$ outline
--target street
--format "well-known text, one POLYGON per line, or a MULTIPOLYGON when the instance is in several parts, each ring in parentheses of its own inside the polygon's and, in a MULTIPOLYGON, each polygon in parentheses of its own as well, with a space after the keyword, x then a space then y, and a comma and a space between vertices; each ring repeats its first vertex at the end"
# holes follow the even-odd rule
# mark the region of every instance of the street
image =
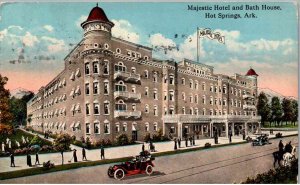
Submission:
MULTIPOLYGON (((269 145, 253 147, 250 143, 196 151, 174 155, 170 155, 156 158, 154 162, 155 165, 154 174, 150 176, 144 175, 137 175, 129 177, 125 177, 122 181, 118 181, 107 176, 107 170, 110 165, 102 165, 98 166, 81 168, 72 170, 32 176, 6 180, 1 181, 1 183, 74 183, 137 183, 166 183, 170 184, 179 183, 239 183, 245 180, 249 176, 254 176, 259 173, 263 173, 273 167, 273 158, 272 153, 278 149, 279 139, 273 139, 269 145)), ((293 145, 298 144, 298 136, 294 136, 281 139, 285 143, 291 140, 293 145)))

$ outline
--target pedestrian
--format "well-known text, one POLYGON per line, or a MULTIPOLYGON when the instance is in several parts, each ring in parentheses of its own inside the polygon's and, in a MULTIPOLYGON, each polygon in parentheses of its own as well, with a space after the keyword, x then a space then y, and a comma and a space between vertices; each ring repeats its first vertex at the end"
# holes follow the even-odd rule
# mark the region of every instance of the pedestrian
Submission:
POLYGON ((286 144, 285 148, 285 152, 291 153, 293 148, 292 149, 291 141, 287 144, 286 144))
POLYGON ((63 152, 65 151, 61 150, 62 163, 63 166, 64 162, 64 156, 63 152))
POLYGON ((142 152, 146 151, 145 150, 145 146, 143 142, 142 148, 142 152))
POLYGON ((27 164, 30 168, 32 166, 31 157, 28 151, 27 154, 27 164))
POLYGON ((218 134, 216 130, 214 133, 214 138, 215 144, 218 144, 218 134))
POLYGON ((189 138, 185 137, 185 144, 187 148, 188 146, 188 139, 189 138))
POLYGON ((242 131, 243 139, 244 141, 246 137, 246 136, 244 128, 242 131))
POLYGON ((174 140, 174 150, 177 150, 177 141, 175 137, 174 140))
POLYGON ((181 146, 181 139, 179 138, 177 139, 178 145, 179 149, 181 146))
POLYGON ((46 130, 44 130, 44 138, 46 138, 46 130))
POLYGON ((14 156, 14 151, 12 151, 10 155, 11 164, 10 167, 15 167, 14 156))
POLYGON ((189 137, 190 143, 190 145, 193 146, 192 140, 192 136, 189 137))
POLYGON ((105 159, 104 151, 104 147, 102 145, 101 147, 101 159, 105 159))
POLYGON ((86 151, 84 147, 82 149, 82 161, 87 160, 86 155, 86 151))
POLYGON ((192 136, 193 144, 195 147, 195 135, 192 136))
POLYGON ((77 157, 77 152, 76 154, 77 150, 75 149, 74 148, 73 153, 74 162, 78 162, 77 157))
POLYGON ((233 131, 229 130, 229 135, 228 133, 229 137, 229 143, 233 142, 232 141, 232 132, 233 131))
POLYGON ((38 165, 40 165, 39 158, 39 153, 37 151, 36 155, 35 166, 38 162, 38 165))

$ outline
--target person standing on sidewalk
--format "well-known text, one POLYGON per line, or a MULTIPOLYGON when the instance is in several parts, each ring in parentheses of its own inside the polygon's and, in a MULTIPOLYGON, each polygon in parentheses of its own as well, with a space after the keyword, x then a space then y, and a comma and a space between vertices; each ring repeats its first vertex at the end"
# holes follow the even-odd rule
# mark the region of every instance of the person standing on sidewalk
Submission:
POLYGON ((101 154, 101 159, 105 159, 104 147, 102 145, 101 147, 101 152, 100 150, 101 154))
POLYGON ((178 147, 181 148, 181 139, 179 138, 177 139, 178 145, 178 147))
POLYGON ((40 165, 39 159, 39 155, 37 151, 36 156, 35 166, 38 162, 38 165, 40 165))
POLYGON ((232 132, 233 131, 229 130, 229 135, 228 133, 229 137, 229 143, 233 142, 232 141, 232 132))
POLYGON ((32 166, 31 157, 28 151, 27 154, 27 164, 30 168, 32 166))
POLYGON ((174 140, 174 150, 177 150, 177 141, 175 137, 174 140))
POLYGON ((82 149, 82 161, 86 160, 85 161, 87 160, 86 155, 86 151, 84 147, 82 149))
POLYGON ((142 148, 142 152, 146 151, 145 150, 145 146, 143 142, 142 148))
POLYGON ((64 157, 63 152, 65 151, 61 150, 62 163, 63 166, 64 162, 64 157))
POLYGON ((77 157, 77 152, 76 154, 77 150, 75 149, 74 148, 73 153, 74 162, 78 162, 77 157))
POLYGON ((15 167, 15 163, 14 160, 15 162, 14 157, 14 151, 12 151, 10 155, 11 164, 10 167, 15 167))
POLYGON ((188 146, 188 139, 189 138, 185 137, 185 144, 187 148, 188 146))

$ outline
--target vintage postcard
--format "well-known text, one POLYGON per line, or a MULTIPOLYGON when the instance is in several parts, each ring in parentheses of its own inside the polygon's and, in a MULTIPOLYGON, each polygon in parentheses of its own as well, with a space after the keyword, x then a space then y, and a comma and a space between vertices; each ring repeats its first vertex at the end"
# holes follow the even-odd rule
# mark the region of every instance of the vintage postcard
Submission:
POLYGON ((262 183, 266 184, 285 183, 298 183, 298 6, 297 1, 275 2, 203 2, 101 2, 4 2, 0 2, 0 183, 28 184, 117 184, 124 183, 145 184, 203 184, 262 183))

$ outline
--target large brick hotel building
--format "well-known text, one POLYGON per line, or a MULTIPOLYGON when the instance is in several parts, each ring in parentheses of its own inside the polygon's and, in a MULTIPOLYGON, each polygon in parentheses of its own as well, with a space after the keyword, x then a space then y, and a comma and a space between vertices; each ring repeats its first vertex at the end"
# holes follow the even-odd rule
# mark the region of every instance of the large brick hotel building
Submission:
POLYGON ((244 128, 247 133, 259 131, 261 118, 257 116, 256 106, 257 96, 257 75, 253 69, 249 70, 246 75, 235 74, 231 76, 220 74, 214 74, 213 67, 186 59, 179 61, 160 60, 152 58, 152 49, 147 47, 116 38, 111 35, 111 30, 114 25, 107 17, 102 9, 97 6, 92 9, 87 19, 81 25, 84 30, 84 37, 78 44, 65 58, 65 65, 64 70, 45 86, 40 88, 37 94, 27 104, 27 113, 33 120, 27 124, 40 131, 50 130, 55 133, 65 132, 78 137, 89 137, 92 141, 104 138, 113 139, 121 133, 126 133, 135 140, 142 140, 146 133, 154 134, 160 129, 167 135, 172 135, 176 137, 181 137, 186 134, 196 134, 199 138, 212 136, 213 131, 217 130, 222 136, 227 136, 229 130, 236 134, 244 128))

